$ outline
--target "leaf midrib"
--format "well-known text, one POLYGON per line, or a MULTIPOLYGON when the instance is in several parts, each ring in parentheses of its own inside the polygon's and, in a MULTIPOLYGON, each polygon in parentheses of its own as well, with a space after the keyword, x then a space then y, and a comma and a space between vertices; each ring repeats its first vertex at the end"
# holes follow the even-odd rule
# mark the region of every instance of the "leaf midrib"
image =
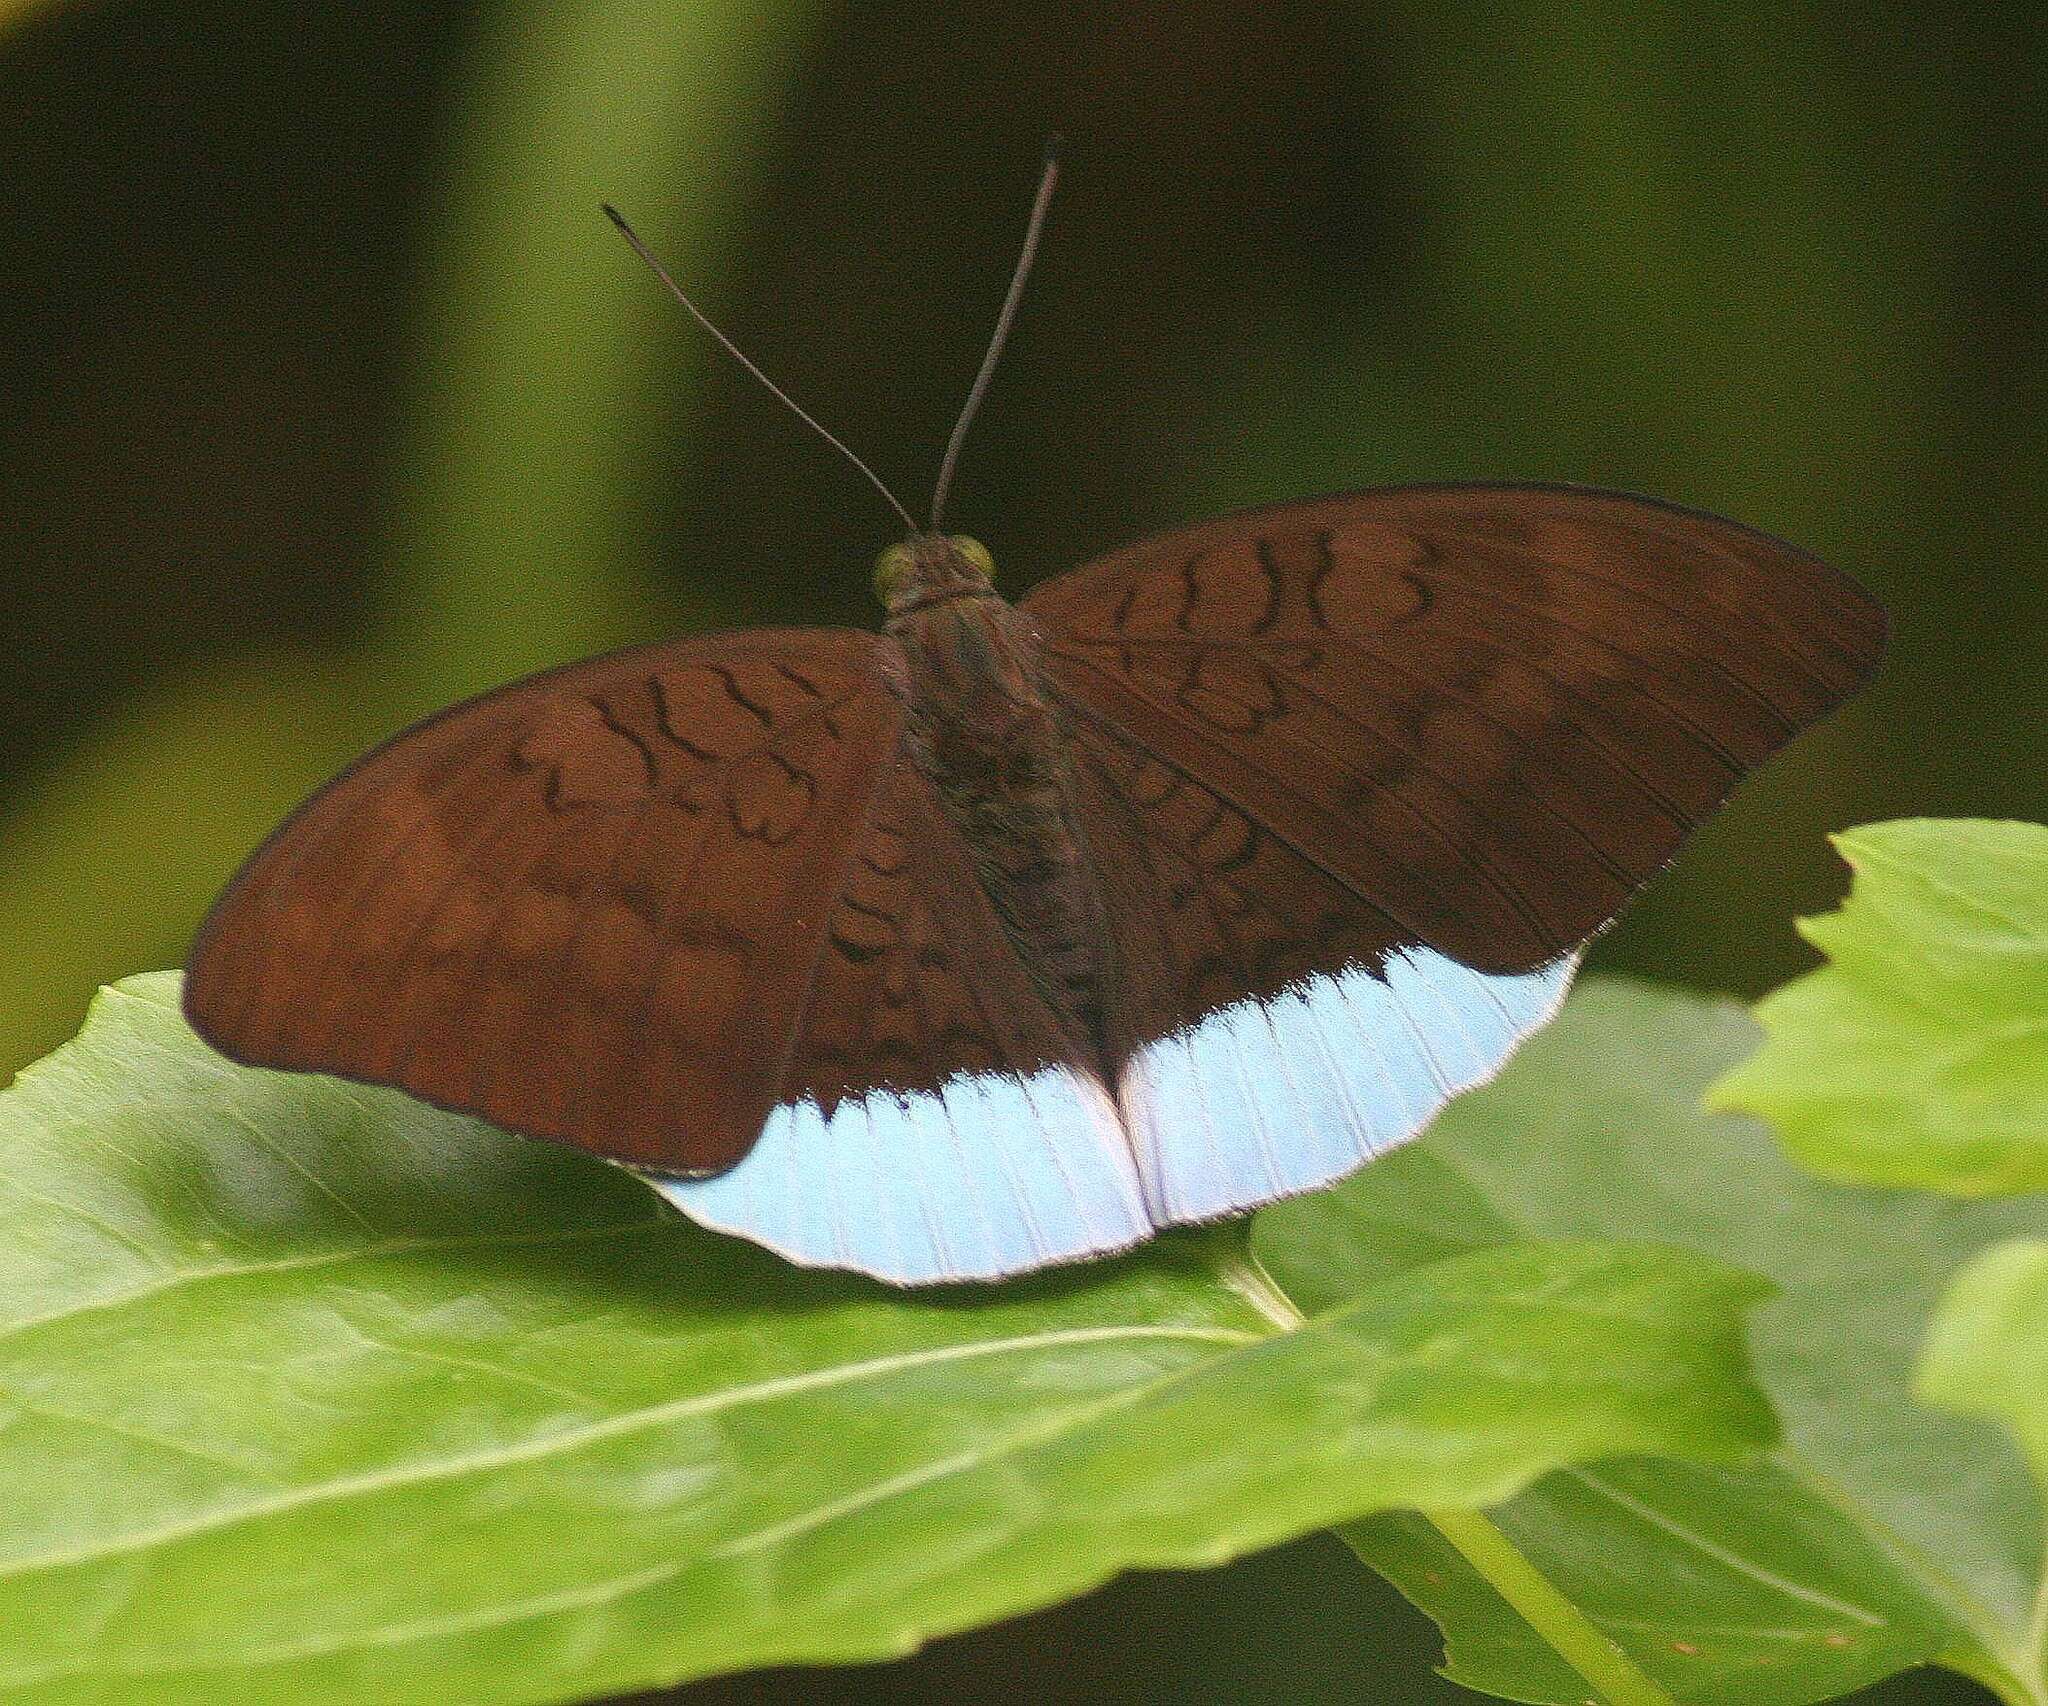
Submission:
MULTIPOLYGON (((610 1579, 440 1618, 354 1631, 328 1639, 239 1650, 223 1664, 194 1663, 183 1655, 110 1664, 99 1654, 84 1662, 0 1675, 0 1687, 21 1687, 89 1671, 160 1677, 289 1662, 328 1654, 498 1627, 609 1600, 676 1578, 699 1559, 687 1555, 610 1579)), ((1044 1419, 1037 1425, 923 1465, 714 1548, 703 1557, 724 1557, 774 1544, 791 1535, 1014 1453, 1041 1446, 1119 1409, 1134 1406, 1214 1364, 1204 1360, 1165 1371, 1044 1419)), ((699 1397, 696 1414, 729 1407, 718 1401, 761 1394, 771 1398, 836 1382, 824 1376, 853 1377, 885 1367, 923 1366, 968 1355, 1110 1338, 1153 1337, 1209 1338, 1239 1346, 1268 1343, 1277 1335, 1223 1328, 1132 1326, 1072 1329, 910 1353, 699 1397)), ((694 1401, 680 1400, 639 1413, 640 1420, 671 1419, 675 1410, 694 1401)), ((564 1442, 557 1434, 537 1444, 551 1446, 564 1442)), ((223 1522, 194 1525, 200 1529, 230 1526, 223 1522)), ((268 1513, 245 1510, 232 1519, 268 1513)), ((602 1432, 630 1431, 622 1425, 602 1432)), ((157 1544, 154 1534, 141 1544, 157 1544)))
MULTIPOLYGON (((645 1406, 540 1436, 458 1456, 329 1479, 266 1498, 93 1543, 0 1564, 0 1580, 120 1556, 336 1500, 353 1498, 538 1460, 665 1423, 948 1362, 1095 1342, 1142 1339, 1181 1340, 1242 1346, 1264 1341, 1264 1334, 1221 1327, 1151 1325, 1132 1323, 981 1340, 841 1364, 645 1406)), ((1116 1394, 1149 1389, 1149 1382, 1116 1394)))

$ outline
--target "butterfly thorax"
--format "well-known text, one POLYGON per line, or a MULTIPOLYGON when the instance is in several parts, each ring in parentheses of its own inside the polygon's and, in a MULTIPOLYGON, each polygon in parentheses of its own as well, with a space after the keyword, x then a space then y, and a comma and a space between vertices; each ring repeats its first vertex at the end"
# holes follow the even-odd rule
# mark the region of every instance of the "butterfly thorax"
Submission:
POLYGON ((979 878, 1019 955, 1055 1009, 1068 1019, 1078 1039, 1098 1048, 1102 1042, 1102 945, 1107 937, 1106 917, 1076 810, 1071 748, 1058 703, 1047 688, 1031 624, 993 589, 981 546, 927 535, 885 556, 876 579, 890 610, 885 629, 903 648, 907 748, 968 845, 979 878))

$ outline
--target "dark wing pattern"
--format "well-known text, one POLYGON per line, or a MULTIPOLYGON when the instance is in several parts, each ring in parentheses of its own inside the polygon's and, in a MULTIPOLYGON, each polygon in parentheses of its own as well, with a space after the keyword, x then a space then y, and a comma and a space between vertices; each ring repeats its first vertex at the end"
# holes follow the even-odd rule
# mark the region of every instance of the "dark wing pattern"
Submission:
POLYGON ((1137 1156, 1148 1211, 1157 1225, 1203 1220, 1323 1185, 1415 1135, 1450 1097, 1492 1076, 1522 1038, 1553 1014, 1578 961, 1572 953, 1525 974, 1480 973, 1418 943, 1389 948, 1383 917, 1307 856, 1205 786, 1080 709, 1074 725, 1090 844, 1107 870, 1116 965, 1113 1050, 1120 1107, 1137 1156))
POLYGON ((1401 489, 1279 506, 1158 537, 1039 587, 1023 603, 1039 625, 1048 673, 1069 708, 1123 971, 1115 998, 1119 1094, 1156 1218, 1198 1218, 1321 1183, 1418 1129, 1450 1095, 1490 1074, 1555 1007, 1580 950, 1754 766, 1861 686, 1882 649, 1883 614, 1853 583, 1800 552, 1729 522, 1619 495, 1555 487, 1401 489))
POLYGON ((712 636, 591 659, 482 696, 402 733, 313 797, 251 859, 209 916, 192 954, 184 1002, 196 1029, 227 1055, 258 1065, 328 1072, 380 1083, 631 1164, 679 1172, 727 1166, 747 1151, 767 1116, 786 1065, 788 1035, 764 1019, 796 1010, 821 930, 818 896, 831 891, 900 728, 901 708, 879 675, 880 640, 849 630, 712 636))
POLYGON ((1112 1099, 1095 1078, 1063 1064, 1069 1049, 1016 959, 927 785, 900 755, 901 706, 884 679, 893 643, 863 633, 802 631, 709 636, 591 660, 483 696, 405 732, 316 795, 258 851, 217 905, 194 948, 184 1002, 197 1030, 234 1059, 379 1082, 637 1167, 695 1218, 757 1237, 797 1259, 853 1266, 895 1280, 989 1275, 1134 1242, 1148 1230, 1112 1099))
POLYGON ((1152 1232, 1117 1106, 1089 1063, 1076 1062, 1062 1028, 1022 967, 976 877, 966 846, 906 753, 890 760, 830 911, 805 1000, 796 1015, 788 1080, 758 1145, 739 1166, 714 1178, 662 1184, 662 1190, 700 1222, 750 1237, 799 1262, 849 1267, 894 1280, 988 1278, 1129 1246, 1152 1232))
POLYGON ((1402 489, 1281 506, 1161 536, 1034 589, 1023 605, 1040 623, 1049 667, 1063 695, 1167 763, 1212 783, 1273 834, 1308 852, 1378 915, 1388 946, 1418 940, 1481 970, 1523 971, 1573 949, 1604 925, 1753 767, 1856 690, 1872 671, 1885 636, 1883 612, 1846 578, 1798 551, 1731 523, 1612 493, 1515 487, 1402 489))

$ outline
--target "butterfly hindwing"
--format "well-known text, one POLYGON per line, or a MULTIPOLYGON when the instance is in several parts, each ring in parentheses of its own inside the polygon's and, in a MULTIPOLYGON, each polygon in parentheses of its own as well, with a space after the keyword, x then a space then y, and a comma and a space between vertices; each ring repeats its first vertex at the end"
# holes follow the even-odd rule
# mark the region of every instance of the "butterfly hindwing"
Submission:
POLYGON ((1151 754, 1079 706, 1073 722, 1092 842, 1117 873, 1108 888, 1117 974, 1112 1047, 1120 1108, 1137 1153, 1149 1211, 1157 1224, 1202 1220, 1325 1185, 1418 1134, 1450 1097, 1492 1076, 1522 1040, 1554 1013, 1577 962, 1573 953, 1524 975, 1477 972, 1427 948, 1390 939, 1383 916, 1305 854, 1279 839, 1210 788, 1151 754))
POLYGON ((1025 973, 976 878, 967 849, 906 753, 890 761, 831 908, 810 988, 796 1020, 786 1075, 761 1141, 739 1166, 714 1178, 663 1185, 670 1198, 703 1223, 743 1234, 801 1263, 851 1267, 899 1282, 992 1277, 1129 1246, 1151 1235, 1135 1167, 1113 1098, 1025 973))

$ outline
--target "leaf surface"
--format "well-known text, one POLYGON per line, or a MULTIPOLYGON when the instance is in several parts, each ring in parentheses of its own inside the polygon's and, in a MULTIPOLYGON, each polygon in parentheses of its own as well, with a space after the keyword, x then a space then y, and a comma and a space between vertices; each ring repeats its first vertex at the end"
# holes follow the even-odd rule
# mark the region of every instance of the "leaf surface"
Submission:
MULTIPOLYGON (((1919 1391, 1928 1402, 1960 1414, 1985 1418, 2007 1427, 2029 1459, 2042 1490, 2048 1493, 2048 1239, 2011 1240, 1980 1255, 1959 1274, 1941 1301, 1919 1368, 1919 1391)), ((2048 1640, 2048 1596, 2043 1596, 2041 1637, 2048 1640)))
POLYGON ((0 1697, 29 1701, 561 1701, 769 1662, 867 1659, 1075 1593, 1133 1565, 1201 1565, 1384 1506, 1490 1504, 1559 1464, 1636 1451, 1732 1460, 1773 1437, 1770 1416, 1744 1374, 1739 1321, 1759 1282, 1681 1251, 1581 1239, 1504 1244, 1367 1276, 1293 1328, 1261 1293, 1237 1230, 1165 1240, 1134 1258, 1003 1287, 909 1294, 806 1271, 686 1224, 625 1172, 376 1090, 229 1066, 198 1044, 176 1012, 176 977, 159 973, 105 992, 83 1034, 0 1096, 0 1697))
MULTIPOLYGON (((1280 1285, 1308 1309, 1449 1256, 1536 1238, 1606 1238, 1666 1242, 1762 1273, 1779 1287, 1751 1325, 1753 1363, 1787 1430, 1771 1463, 1747 1468, 1639 1462, 1593 1464, 1550 1476, 1494 1514, 1525 1555, 1677 1699, 1758 1706, 1829 1698, 1911 1664, 1941 1659, 2012 1683, 2011 1699, 2048 1701, 2027 1631, 2042 1580, 2039 1510, 2020 1455, 1984 1426, 1916 1403, 1910 1381, 1928 1319, 1947 1277, 1978 1249, 2037 1220, 2022 1203, 1970 1201, 1831 1185, 1795 1169, 1761 1125, 1700 1108, 1700 1091, 1755 1046, 1755 1025, 1735 1006, 1619 982, 1591 982, 1490 1087, 1452 1105, 1426 1138, 1331 1191, 1266 1210, 1255 1226, 1254 1248, 1280 1285)), ((1508 1697, 1577 1706, 1587 1691, 1427 1526, 1410 1517, 1376 1517, 1343 1530, 1356 1549, 1446 1627, 1453 1679, 1508 1697)))
POLYGON ((2048 1190, 2048 826, 1974 820, 1910 820, 1867 826, 1834 838, 1855 873, 1851 893, 1840 911, 1800 922, 1801 931, 1831 962, 1769 996, 1756 1010, 1768 1038, 1762 1048, 1711 1088, 1713 1105, 1764 1115, 1803 1165, 1828 1178, 1976 1196, 2048 1190))

